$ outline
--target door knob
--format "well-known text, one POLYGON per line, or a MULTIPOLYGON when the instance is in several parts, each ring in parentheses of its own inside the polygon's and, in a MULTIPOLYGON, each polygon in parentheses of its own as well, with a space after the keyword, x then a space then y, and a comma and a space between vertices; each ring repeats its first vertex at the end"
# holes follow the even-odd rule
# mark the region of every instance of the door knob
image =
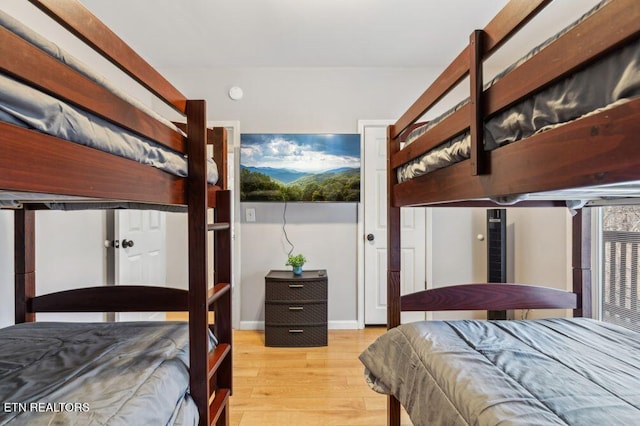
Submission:
POLYGON ((373 234, 368 234, 366 237, 367 241, 374 241, 375 237, 373 234))
POLYGON ((134 242, 131 240, 124 239, 121 244, 122 248, 129 248, 134 246, 134 242))

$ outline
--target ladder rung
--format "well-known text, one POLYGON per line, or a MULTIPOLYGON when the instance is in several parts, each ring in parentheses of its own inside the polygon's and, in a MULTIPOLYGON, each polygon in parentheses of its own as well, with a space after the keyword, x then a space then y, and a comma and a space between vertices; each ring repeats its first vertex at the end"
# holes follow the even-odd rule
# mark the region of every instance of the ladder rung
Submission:
POLYGON ((225 230, 230 229, 230 224, 227 222, 222 222, 218 223, 212 223, 207 225, 207 230, 210 231, 214 231, 225 230))
MULTIPOLYGON (((210 424, 215 424, 226 407, 230 393, 230 389, 217 389, 213 401, 210 402, 209 409, 209 418, 210 424)), ((226 413, 227 416, 230 413, 226 413)))
POLYGON ((217 371, 221 363, 225 360, 226 356, 230 353, 231 345, 229 344, 222 343, 217 345, 215 349, 209 354, 208 359, 208 378, 210 379, 217 371))
POLYGON ((212 289, 209 289, 207 297, 208 305, 209 307, 223 295, 231 288, 230 284, 226 283, 220 283, 215 285, 212 289))

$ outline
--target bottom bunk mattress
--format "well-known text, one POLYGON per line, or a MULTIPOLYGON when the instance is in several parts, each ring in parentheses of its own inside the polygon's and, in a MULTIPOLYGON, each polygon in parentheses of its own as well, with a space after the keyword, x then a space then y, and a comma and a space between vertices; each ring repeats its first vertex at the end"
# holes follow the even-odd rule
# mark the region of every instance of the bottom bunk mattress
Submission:
POLYGON ((516 321, 427 321, 408 324, 389 330, 361 354, 367 381, 374 390, 395 396, 405 408, 414 423, 420 425, 617 425, 637 424, 640 417, 640 365, 637 361, 640 353, 640 334, 621 327, 583 318, 516 321))
MULTIPOLYGON (((43 323, 17 324, 0 330, 0 425, 49 425, 53 424, 96 425, 173 425, 198 424, 198 409, 189 394, 189 351, 188 324, 177 322, 70 323, 43 323)), ((210 347, 215 345, 215 339, 211 334, 210 347)))

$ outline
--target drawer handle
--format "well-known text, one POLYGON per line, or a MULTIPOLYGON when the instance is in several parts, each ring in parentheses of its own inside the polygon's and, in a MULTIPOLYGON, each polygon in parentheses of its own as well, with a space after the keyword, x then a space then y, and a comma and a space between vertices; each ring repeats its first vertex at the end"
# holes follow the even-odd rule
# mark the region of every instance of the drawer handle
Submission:
POLYGON ((289 288, 304 288, 304 284, 289 284, 289 288))
POLYGON ((301 311, 305 308, 301 306, 289 306, 289 310, 292 311, 301 311))
POLYGON ((290 328, 289 333, 302 333, 305 331, 301 329, 291 329, 290 328))

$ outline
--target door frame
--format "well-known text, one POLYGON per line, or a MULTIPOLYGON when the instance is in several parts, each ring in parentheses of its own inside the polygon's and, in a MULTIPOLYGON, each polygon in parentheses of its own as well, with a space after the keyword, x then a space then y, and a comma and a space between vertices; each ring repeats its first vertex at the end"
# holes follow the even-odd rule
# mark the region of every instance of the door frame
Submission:
MULTIPOLYGON (((361 186, 360 191, 361 197, 361 201, 358 205, 357 218, 357 295, 357 313, 356 317, 358 329, 365 329, 365 286, 364 281, 365 273, 364 250, 365 252, 364 233, 364 218, 365 192, 364 188, 365 183, 362 177, 364 173, 365 161, 364 155, 361 156, 361 186)), ((386 127, 391 124, 395 123, 395 120, 358 120, 358 132, 361 136, 360 141, 361 145, 360 152, 364 154, 364 140, 365 128, 370 127, 386 127)))

